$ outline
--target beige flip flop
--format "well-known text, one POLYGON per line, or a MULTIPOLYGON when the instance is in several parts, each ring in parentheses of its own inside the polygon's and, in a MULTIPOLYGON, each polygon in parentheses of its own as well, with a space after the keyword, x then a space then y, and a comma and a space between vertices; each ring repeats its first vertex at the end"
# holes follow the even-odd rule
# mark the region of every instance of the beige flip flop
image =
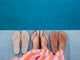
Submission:
POLYGON ((21 36, 21 46, 22 52, 23 54, 27 52, 29 46, 29 42, 30 38, 29 33, 26 31, 22 31, 21 36))
POLYGON ((49 38, 48 40, 48 35, 45 31, 41 31, 40 34, 41 46, 42 49, 48 49, 48 42, 49 38))
POLYGON ((59 50, 63 50, 64 51, 66 46, 67 36, 65 32, 64 31, 60 31, 59 34, 59 50))
POLYGON ((15 55, 16 53, 16 55, 20 53, 20 33, 21 32, 17 31, 13 34, 12 39, 13 42, 12 42, 14 53, 15 55))
POLYGON ((51 48, 54 55, 58 50, 58 32, 57 31, 53 31, 50 35, 50 40, 51 48))
POLYGON ((34 31, 31 36, 32 43, 33 45, 33 49, 39 49, 40 48, 39 41, 39 31, 34 31))

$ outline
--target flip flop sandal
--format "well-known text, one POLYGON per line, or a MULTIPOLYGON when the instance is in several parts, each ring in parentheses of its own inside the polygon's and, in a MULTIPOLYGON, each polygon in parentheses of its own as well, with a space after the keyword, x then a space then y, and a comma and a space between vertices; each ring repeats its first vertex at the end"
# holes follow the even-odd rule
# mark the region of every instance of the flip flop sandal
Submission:
POLYGON ((51 48, 54 55, 58 50, 58 32, 57 31, 53 31, 50 35, 50 40, 51 48))
POLYGON ((59 34, 59 50, 63 50, 64 51, 66 46, 67 36, 65 32, 64 31, 60 31, 59 34))
POLYGON ((32 43, 33 45, 33 49, 39 49, 40 48, 39 43, 39 31, 34 31, 31 36, 32 43))
POLYGON ((15 55, 16 53, 16 55, 20 53, 20 33, 21 32, 17 31, 13 34, 12 38, 13 44, 12 42, 14 53, 15 55))
POLYGON ((29 46, 29 42, 30 38, 29 33, 26 31, 22 31, 21 38, 21 44, 22 52, 23 54, 27 52, 29 46))
POLYGON ((40 34, 41 46, 42 49, 48 49, 48 42, 49 38, 48 40, 48 35, 45 31, 41 31, 40 34))

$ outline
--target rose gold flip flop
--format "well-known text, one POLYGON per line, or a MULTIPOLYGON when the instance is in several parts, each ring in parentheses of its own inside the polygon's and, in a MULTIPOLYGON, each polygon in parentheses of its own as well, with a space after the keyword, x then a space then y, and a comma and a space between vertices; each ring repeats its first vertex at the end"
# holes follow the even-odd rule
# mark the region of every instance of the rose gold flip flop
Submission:
POLYGON ((51 48, 54 55, 58 50, 58 32, 57 31, 53 31, 50 35, 50 40, 51 48))
POLYGON ((26 31, 22 31, 21 38, 21 44, 22 52, 23 54, 27 52, 29 46, 29 42, 30 38, 29 33, 26 31))
POLYGON ((59 36, 59 50, 64 50, 66 46, 67 35, 66 34, 64 31, 60 31, 59 36))
POLYGON ((16 54, 16 55, 20 53, 20 32, 18 31, 16 31, 13 35, 12 37, 13 45, 14 54, 16 54))
POLYGON ((39 43, 39 31, 34 31, 31 36, 32 43, 33 45, 33 49, 39 49, 40 48, 39 43))
POLYGON ((41 46, 42 49, 48 49, 48 42, 49 38, 48 40, 48 35, 45 31, 41 31, 40 34, 41 46))

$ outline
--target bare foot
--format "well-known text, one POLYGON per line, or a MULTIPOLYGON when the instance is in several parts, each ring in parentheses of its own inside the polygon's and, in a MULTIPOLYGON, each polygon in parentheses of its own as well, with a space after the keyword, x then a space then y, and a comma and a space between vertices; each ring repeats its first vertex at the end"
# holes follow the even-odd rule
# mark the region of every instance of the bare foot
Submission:
POLYGON ((16 55, 20 53, 20 32, 18 31, 16 31, 13 35, 12 37, 13 45, 14 54, 16 54, 16 55))
POLYGON ((50 40, 51 48, 54 55, 58 50, 58 32, 57 31, 53 31, 50 35, 50 40))
POLYGON ((27 52, 29 46, 29 42, 30 38, 29 33, 26 31, 22 31, 21 38, 21 44, 22 52, 23 54, 27 52))
POLYGON ((45 31, 41 31, 40 34, 41 44, 41 48, 44 49, 48 49, 48 35, 45 31))
POLYGON ((40 48, 39 43, 39 31, 34 31, 32 34, 31 38, 33 46, 33 49, 39 49, 40 48))
POLYGON ((59 36, 59 50, 63 50, 63 52, 66 46, 67 35, 66 34, 64 31, 60 31, 59 36))

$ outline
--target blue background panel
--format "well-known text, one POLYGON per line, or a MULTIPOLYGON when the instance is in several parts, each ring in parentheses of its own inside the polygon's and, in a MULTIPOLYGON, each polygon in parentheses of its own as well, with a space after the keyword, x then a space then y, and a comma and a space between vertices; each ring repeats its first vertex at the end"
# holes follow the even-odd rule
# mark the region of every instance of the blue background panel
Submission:
POLYGON ((0 29, 3 30, 15 30, 13 29, 20 30, 26 29, 31 30, 37 30, 35 29, 42 30, 54 30, 52 29, 56 30, 60 29, 61 30, 73 30, 73 29, 75 30, 80 29, 80 0, 0 0, 0 29))

